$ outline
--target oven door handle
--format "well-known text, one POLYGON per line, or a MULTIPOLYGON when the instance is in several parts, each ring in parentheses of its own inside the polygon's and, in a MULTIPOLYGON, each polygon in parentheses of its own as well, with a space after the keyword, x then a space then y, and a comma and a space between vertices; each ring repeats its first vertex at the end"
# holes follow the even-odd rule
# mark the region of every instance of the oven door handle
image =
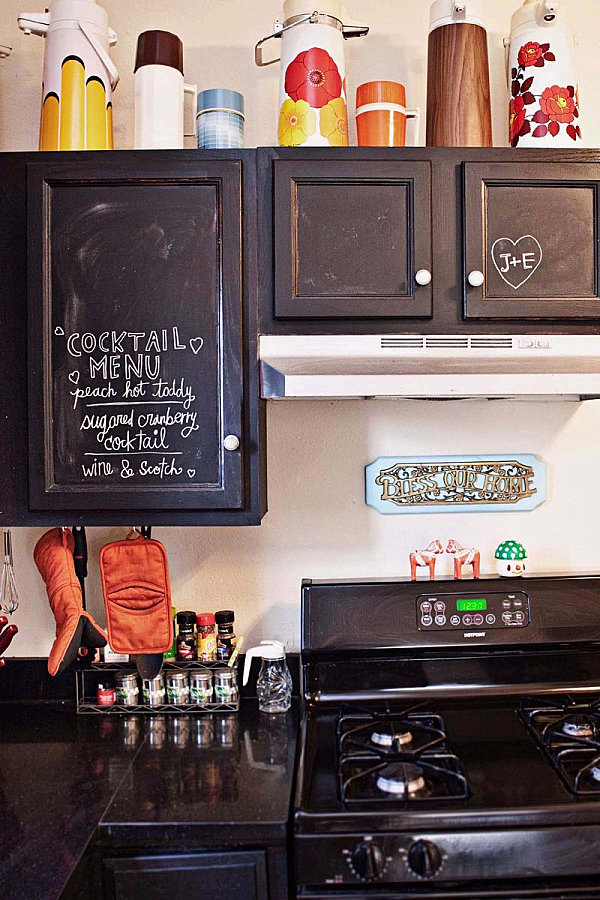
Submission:
POLYGON ((575 684, 555 683, 508 684, 498 685, 469 684, 412 686, 393 688, 379 688, 375 691, 354 691, 340 692, 318 691, 307 694, 306 699, 312 704, 337 704, 349 702, 365 702, 391 700, 408 700, 436 698, 441 699, 459 698, 463 696, 474 697, 496 696, 500 695, 561 694, 600 692, 600 685, 598 681, 588 681, 575 684))

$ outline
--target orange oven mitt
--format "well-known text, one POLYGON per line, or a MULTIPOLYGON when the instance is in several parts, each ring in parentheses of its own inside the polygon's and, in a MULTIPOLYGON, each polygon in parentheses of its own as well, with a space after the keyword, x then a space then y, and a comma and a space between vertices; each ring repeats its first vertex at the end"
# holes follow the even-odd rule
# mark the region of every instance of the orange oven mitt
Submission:
POLYGON ((46 585, 49 601, 56 620, 56 636, 48 660, 48 672, 53 676, 61 673, 76 659, 78 648, 82 645, 92 649, 104 647, 106 643, 106 634, 83 607, 81 586, 75 571, 73 552, 74 548, 74 538, 70 531, 53 528, 42 536, 35 546, 34 553, 35 562, 46 585))
POLYGON ((100 565, 109 643, 114 652, 134 655, 161 654, 170 648, 173 640, 171 610, 171 598, 167 555, 163 544, 153 539, 145 538, 140 534, 136 537, 106 544, 100 551, 100 565))

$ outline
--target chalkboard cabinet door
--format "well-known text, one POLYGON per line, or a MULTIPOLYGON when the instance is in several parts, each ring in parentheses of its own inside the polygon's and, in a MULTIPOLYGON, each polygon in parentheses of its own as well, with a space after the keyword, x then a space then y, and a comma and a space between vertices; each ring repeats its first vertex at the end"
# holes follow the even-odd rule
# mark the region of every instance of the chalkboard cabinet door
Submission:
POLYGON ((212 900, 230 900, 237 897, 246 900, 268 900, 265 854, 261 851, 237 851, 180 855, 144 856, 104 860, 105 900, 148 900, 155 897, 178 899, 205 898, 212 900))
POLYGON ((288 159, 273 161, 275 286, 274 313, 276 319, 321 319, 426 318, 432 315, 431 252, 431 176, 429 162, 365 160, 288 159))
POLYGON ((29 505, 32 510, 126 510, 163 509, 241 510, 244 505, 244 381, 243 364, 241 160, 153 160, 142 154, 135 162, 92 162, 82 165, 45 162, 28 166, 29 505))
POLYGON ((579 162, 518 162, 464 163, 464 311, 466 318, 525 320, 600 319, 598 216, 599 165, 579 162))

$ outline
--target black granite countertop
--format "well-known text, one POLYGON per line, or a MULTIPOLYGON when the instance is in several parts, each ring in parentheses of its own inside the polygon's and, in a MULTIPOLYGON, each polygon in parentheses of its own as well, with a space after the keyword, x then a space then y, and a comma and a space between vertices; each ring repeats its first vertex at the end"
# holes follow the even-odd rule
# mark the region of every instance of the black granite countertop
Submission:
POLYGON ((0 857, 2 861, 1 892, 3 900, 56 900, 91 842, 106 848, 156 847, 174 849, 229 844, 262 845, 285 842, 290 809, 298 717, 297 708, 282 716, 265 716, 259 712, 255 701, 245 700, 238 715, 180 716, 78 716, 70 709, 42 704, 29 706, 0 705, 0 857))

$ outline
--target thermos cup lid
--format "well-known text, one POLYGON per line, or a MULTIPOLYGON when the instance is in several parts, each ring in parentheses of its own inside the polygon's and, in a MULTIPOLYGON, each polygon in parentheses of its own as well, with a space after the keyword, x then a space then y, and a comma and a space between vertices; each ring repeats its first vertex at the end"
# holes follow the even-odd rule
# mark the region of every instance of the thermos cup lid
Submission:
MULTIPOLYGON (((284 0, 283 17, 285 22, 292 18, 305 15, 309 16, 314 12, 315 6, 306 0, 284 0)), ((343 5, 342 0, 323 0, 318 7, 319 13, 331 16, 343 22, 343 5)))
POLYGON ((397 82, 385 81, 373 81, 361 84, 357 87, 356 94, 356 108, 373 103, 393 103, 406 107, 406 93, 405 86, 397 82))
POLYGON ((183 76, 183 45, 178 36, 169 32, 158 30, 148 30, 138 36, 134 73, 141 67, 147 65, 162 65, 178 69, 183 76))
POLYGON ((233 110, 243 116, 244 112, 244 98, 242 94, 236 91, 227 89, 207 89, 198 93, 197 102, 197 115, 207 110, 214 110, 218 109, 233 110))
POLYGON ((464 6, 464 12, 457 12, 456 8, 457 4, 456 0, 434 0, 431 6, 430 13, 430 32, 442 26, 454 24, 473 24, 485 28, 485 22, 483 16, 483 4, 482 0, 464 0, 464 2, 458 5, 464 6))

